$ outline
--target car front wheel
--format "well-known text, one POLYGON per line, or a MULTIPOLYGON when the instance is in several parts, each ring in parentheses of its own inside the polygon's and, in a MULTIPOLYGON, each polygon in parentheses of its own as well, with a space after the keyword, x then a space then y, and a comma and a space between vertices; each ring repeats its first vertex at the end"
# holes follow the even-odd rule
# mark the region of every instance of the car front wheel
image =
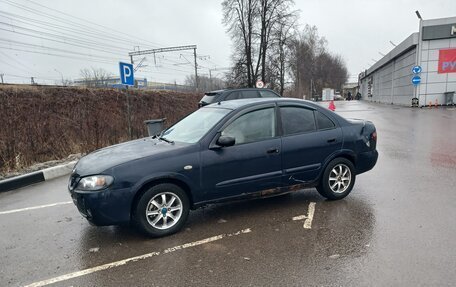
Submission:
POLYGON ((330 162, 327 166, 317 187, 317 191, 324 197, 331 200, 336 200, 341 199, 347 196, 351 191, 354 185, 356 176, 354 166, 352 162, 344 158, 336 158, 330 162))
POLYGON ((155 237, 159 237, 171 234, 180 230, 184 225, 189 213, 189 200, 185 192, 177 185, 166 183, 162 183, 154 186, 148 189, 140 198, 135 208, 133 218, 135 224, 141 231, 150 236, 155 237))

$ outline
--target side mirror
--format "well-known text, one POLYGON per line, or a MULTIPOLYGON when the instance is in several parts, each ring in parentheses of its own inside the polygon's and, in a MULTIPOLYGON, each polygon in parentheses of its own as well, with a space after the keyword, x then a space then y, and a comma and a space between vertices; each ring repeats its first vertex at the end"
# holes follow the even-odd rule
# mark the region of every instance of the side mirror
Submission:
POLYGON ((221 146, 222 147, 226 147, 233 146, 235 143, 235 139, 234 137, 224 136, 220 136, 218 140, 217 141, 217 145, 221 146))

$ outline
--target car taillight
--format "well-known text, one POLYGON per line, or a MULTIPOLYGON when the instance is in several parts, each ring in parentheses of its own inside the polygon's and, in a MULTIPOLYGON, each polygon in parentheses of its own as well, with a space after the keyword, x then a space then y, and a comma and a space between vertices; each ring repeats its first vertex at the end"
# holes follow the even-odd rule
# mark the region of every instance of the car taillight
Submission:
POLYGON ((377 140, 377 135, 376 131, 371 134, 371 139, 376 142, 377 140))

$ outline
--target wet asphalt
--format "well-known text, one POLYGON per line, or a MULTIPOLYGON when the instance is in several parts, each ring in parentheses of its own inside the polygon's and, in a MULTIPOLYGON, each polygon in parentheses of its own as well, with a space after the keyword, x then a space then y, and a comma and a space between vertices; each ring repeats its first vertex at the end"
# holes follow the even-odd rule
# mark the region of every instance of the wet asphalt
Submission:
POLYGON ((369 119, 377 126, 379 159, 374 169, 357 177, 354 189, 348 197, 339 201, 326 201, 313 189, 302 190, 285 196, 209 206, 191 212, 184 230, 171 236, 157 239, 146 238, 129 227, 93 227, 79 214, 66 189, 67 178, 63 177, 18 190, 0 194, 0 286, 22 286, 53 278, 62 280, 49 286, 290 286, 454 286, 456 278, 456 108, 418 109, 353 101, 349 102, 336 102, 336 112, 346 117, 369 119), (307 215, 310 202, 316 202, 311 229, 303 228, 304 220, 293 220, 294 216, 307 215), (157 251, 154 255, 102 270, 97 270, 100 266, 157 251), (2 212, 54 203, 59 205, 9 213, 2 212), (93 270, 88 274, 73 273, 86 269, 93 270), (235 233, 250 228, 249 233, 235 233), (74 278, 60 276, 73 274, 74 278))

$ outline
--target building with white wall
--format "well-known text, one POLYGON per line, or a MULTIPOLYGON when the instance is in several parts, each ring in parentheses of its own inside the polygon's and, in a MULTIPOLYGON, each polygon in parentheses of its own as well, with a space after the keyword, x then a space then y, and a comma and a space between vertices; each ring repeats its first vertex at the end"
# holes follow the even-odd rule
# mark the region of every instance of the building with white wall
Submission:
POLYGON ((456 104, 456 100, 454 94, 456 90, 456 17, 429 20, 420 20, 419 32, 412 34, 371 67, 359 75, 360 91, 364 100, 410 106, 413 101, 417 101, 419 106, 441 104, 448 104, 449 99, 456 104), (412 77, 419 77, 421 81, 418 85, 412 83, 412 77), (412 69, 416 66, 421 67, 421 72, 417 68, 413 73, 412 69))

